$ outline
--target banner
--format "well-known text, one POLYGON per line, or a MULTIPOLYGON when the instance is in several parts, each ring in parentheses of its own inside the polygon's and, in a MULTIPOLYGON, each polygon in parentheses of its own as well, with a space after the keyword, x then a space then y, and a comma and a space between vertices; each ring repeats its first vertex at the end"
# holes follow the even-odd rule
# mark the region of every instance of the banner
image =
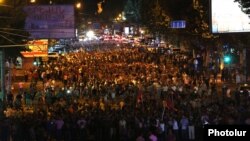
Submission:
POLYGON ((75 36, 75 31, 74 24, 75 26, 74 20, 75 22, 74 15, 74 9, 73 5, 35 5, 33 6, 27 6, 23 9, 27 15, 25 23, 25 28, 30 34, 30 38, 36 39, 40 39, 47 38, 45 39, 56 38, 74 38, 75 36))

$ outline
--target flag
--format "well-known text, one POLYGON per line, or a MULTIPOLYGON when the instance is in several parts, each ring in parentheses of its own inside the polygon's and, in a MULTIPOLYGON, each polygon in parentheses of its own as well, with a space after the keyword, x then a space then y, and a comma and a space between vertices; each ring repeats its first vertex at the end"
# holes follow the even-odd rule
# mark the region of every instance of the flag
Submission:
POLYGON ((143 102, 143 93, 140 89, 138 92, 137 99, 137 103, 139 103, 143 102))
POLYGON ((163 106, 169 110, 177 111, 178 110, 174 107, 174 103, 169 99, 165 100, 167 101, 164 100, 163 102, 163 106))

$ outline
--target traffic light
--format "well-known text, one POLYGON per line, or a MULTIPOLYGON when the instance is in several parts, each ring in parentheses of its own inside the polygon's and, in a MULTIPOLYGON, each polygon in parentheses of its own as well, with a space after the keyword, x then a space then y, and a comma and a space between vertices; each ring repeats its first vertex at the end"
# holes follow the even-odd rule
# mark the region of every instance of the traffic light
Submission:
POLYGON ((233 58, 229 55, 225 55, 224 58, 224 63, 227 64, 231 63, 232 59, 233 58))

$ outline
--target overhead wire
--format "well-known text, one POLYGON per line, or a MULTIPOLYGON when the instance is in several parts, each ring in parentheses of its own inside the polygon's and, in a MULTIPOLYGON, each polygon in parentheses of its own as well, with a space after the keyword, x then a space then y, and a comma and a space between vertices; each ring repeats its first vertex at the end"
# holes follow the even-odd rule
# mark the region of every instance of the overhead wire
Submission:
POLYGON ((15 36, 24 37, 26 38, 30 36, 20 35, 22 34, 17 34, 9 32, 1 31, 0 29, 0 33, 3 33, 15 36))
POLYGON ((25 44, 20 44, 18 45, 0 45, 0 48, 5 47, 5 48, 8 47, 19 47, 28 46, 25 44))
POLYGON ((15 42, 1 34, 0 35, 1 37, 5 39, 14 44, 17 44, 15 42))
MULTIPOLYGON (((0 49, 2 47, 15 47, 26 46, 28 45, 22 44, 17 44, 12 40, 1 34, 0 34, 0 38, 1 37, 6 40, 12 43, 14 45, 0 45, 0 49)), ((24 35, 12 33, 11 32, 7 32, 0 30, 0 33, 4 33, 5 34, 9 35, 22 37, 26 38, 29 37, 24 35)), ((5 28, 0 28, 0 29, 4 29, 5 28)), ((14 30, 18 30, 16 29, 11 29, 14 30)))
POLYGON ((23 31, 28 32, 26 30, 22 29, 10 28, 0 28, 1 29, 6 30, 10 30, 23 31))

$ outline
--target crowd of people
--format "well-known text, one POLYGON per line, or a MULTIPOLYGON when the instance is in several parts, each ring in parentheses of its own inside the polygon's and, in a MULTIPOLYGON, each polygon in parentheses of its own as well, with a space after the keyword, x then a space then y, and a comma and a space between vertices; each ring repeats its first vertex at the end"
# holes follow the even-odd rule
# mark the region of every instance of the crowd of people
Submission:
POLYGON ((9 141, 10 137, 14 141, 43 141, 47 140, 70 141, 84 140, 89 141, 177 141, 202 140, 202 130, 205 124, 249 124, 250 120, 248 98, 244 100, 236 98, 237 90, 231 90, 225 94, 218 89, 218 83, 209 76, 214 75, 208 69, 204 69, 202 65, 197 66, 194 62, 199 61, 199 65, 203 61, 195 59, 187 55, 179 57, 177 55, 167 52, 149 51, 143 47, 138 47, 110 45, 100 45, 80 49, 76 51, 68 53, 55 60, 51 60, 47 63, 33 69, 29 69, 27 80, 31 82, 29 88, 20 87, 14 99, 14 94, 8 94, 7 99, 7 103, 2 102, 0 109, 2 116, 0 124, 1 141, 9 141), (42 88, 36 87, 39 82, 43 84, 42 88), (28 112, 30 107, 31 112, 28 112))

